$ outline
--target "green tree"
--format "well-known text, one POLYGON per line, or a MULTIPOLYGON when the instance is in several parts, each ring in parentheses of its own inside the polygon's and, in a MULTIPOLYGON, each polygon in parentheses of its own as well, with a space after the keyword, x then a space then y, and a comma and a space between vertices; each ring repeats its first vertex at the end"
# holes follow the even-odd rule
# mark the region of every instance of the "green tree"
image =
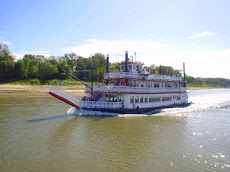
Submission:
POLYGON ((13 76, 13 70, 15 66, 13 55, 11 54, 7 45, 1 43, 0 46, 0 79, 11 79, 13 76))
POLYGON ((74 53, 68 53, 64 54, 64 59, 67 60, 68 65, 70 65, 72 69, 73 69, 73 68, 75 65, 76 61, 78 58, 78 56, 74 53))
POLYGON ((19 60, 16 62, 14 72, 15 70, 14 74, 15 72, 15 79, 26 79, 27 78, 27 74, 25 65, 24 60, 20 59, 22 60, 19 60))
POLYGON ((113 72, 121 70, 120 69, 120 68, 118 64, 118 62, 114 62, 116 63, 110 63, 109 66, 109 72, 113 72))
POLYGON ((58 71, 58 70, 57 66, 53 65, 48 61, 43 62, 45 63, 40 64, 40 70, 39 68, 40 74, 40 79, 45 79, 43 80, 52 79, 56 77, 57 77, 58 71))

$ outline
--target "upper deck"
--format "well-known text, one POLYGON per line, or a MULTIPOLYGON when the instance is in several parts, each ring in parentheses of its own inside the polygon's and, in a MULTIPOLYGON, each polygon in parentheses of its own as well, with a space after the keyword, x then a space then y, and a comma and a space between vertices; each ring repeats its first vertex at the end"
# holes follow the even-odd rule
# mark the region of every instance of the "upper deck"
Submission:
POLYGON ((144 63, 136 61, 134 63, 133 58, 131 55, 131 59, 133 60, 128 60, 127 56, 126 59, 127 57, 126 61, 119 63, 120 68, 120 72, 116 72, 108 73, 108 72, 104 74, 104 78, 105 80, 118 79, 128 79, 153 81, 166 82, 178 82, 182 81, 182 78, 179 76, 169 76, 153 74, 150 74, 150 68, 146 68, 142 66, 144 66, 144 63))
POLYGON ((105 73, 104 75, 104 79, 141 79, 157 81, 182 81, 182 78, 178 76, 167 76, 151 74, 150 75, 146 75, 136 72, 115 72, 111 73, 105 73))

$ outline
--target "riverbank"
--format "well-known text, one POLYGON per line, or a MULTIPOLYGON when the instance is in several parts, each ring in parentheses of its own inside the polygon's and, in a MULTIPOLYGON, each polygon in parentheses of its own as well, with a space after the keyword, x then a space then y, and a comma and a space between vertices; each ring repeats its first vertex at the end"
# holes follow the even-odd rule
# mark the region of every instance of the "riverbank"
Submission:
MULTIPOLYGON (((50 96, 46 93, 47 89, 48 91, 49 85, 30 85, 12 84, 0 84, 0 97, 16 97, 20 96, 25 97, 46 97, 50 96)), ((59 86, 67 92, 75 95, 76 94, 80 96, 81 95, 85 95, 84 90, 85 86, 81 86, 69 85, 67 86, 59 86)))
MULTIPOLYGON (((48 91, 49 85, 30 85, 12 84, 0 84, 0 97, 19 97, 17 96, 26 97, 46 97, 50 96, 46 93, 47 89, 48 91)), ((59 86, 67 92, 76 95, 83 96, 85 95, 84 90, 85 86, 81 85, 82 86, 76 85, 68 85, 66 86, 59 86)), ((188 87, 188 91, 202 90, 215 89, 214 87, 188 87)))

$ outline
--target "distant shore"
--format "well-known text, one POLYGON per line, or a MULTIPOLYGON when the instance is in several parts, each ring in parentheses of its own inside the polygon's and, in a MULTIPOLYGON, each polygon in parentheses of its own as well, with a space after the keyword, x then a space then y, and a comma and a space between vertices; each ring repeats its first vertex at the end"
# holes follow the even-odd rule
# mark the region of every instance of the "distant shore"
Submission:
MULTIPOLYGON (((0 84, 0 97, 46 97, 50 96, 45 92, 48 90, 49 86, 47 85, 29 85, 11 84, 0 84)), ((66 86, 58 86, 62 88, 67 92, 76 95, 83 96, 85 95, 84 90, 85 86, 68 85, 66 86)), ((216 89, 213 87, 188 87, 188 91, 204 90, 211 89, 216 89)))

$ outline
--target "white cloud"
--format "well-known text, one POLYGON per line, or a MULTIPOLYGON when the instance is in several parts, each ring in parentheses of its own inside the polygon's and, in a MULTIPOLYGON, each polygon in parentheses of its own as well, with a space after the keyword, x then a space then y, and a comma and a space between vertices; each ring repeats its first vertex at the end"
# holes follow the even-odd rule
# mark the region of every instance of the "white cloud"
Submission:
POLYGON ((129 50, 129 54, 134 56, 134 52, 137 52, 137 61, 141 61, 145 63, 146 66, 150 66, 152 64, 160 65, 171 66, 176 69, 182 69, 184 61, 186 64, 186 73, 191 76, 198 77, 217 77, 230 78, 229 70, 230 62, 230 49, 215 51, 212 50, 208 51, 184 51, 181 49, 176 49, 166 44, 162 44, 157 42, 149 41, 129 41, 125 40, 115 41, 103 40, 89 39, 84 43, 77 46, 63 48, 54 50, 46 51, 37 51, 29 52, 25 51, 18 54, 14 54, 19 58, 22 58, 26 54, 37 54, 44 55, 47 57, 51 55, 62 55, 65 53, 69 53, 73 52, 84 57, 88 57, 95 53, 110 54, 110 62, 118 62, 118 60, 124 60, 125 50, 129 50))
POLYGON ((38 50, 36 51, 23 51, 19 53, 13 53, 13 55, 14 55, 16 60, 21 59, 22 59, 25 54, 29 54, 40 55, 44 55, 42 56, 48 57, 52 55, 55 55, 53 54, 52 53, 52 52, 48 50, 38 50))
POLYGON ((100 40, 92 39, 88 39, 85 43, 77 46, 58 49, 64 53, 73 52, 79 55, 83 56, 88 57, 88 56, 98 52, 106 54, 113 54, 124 53, 125 51, 126 50, 143 53, 149 53, 163 51, 171 51, 175 49, 169 47, 167 44, 163 44, 155 42, 147 41, 130 41, 124 40, 116 41, 100 40))
POLYGON ((147 34, 148 37, 152 37, 154 35, 150 34, 147 34))
POLYGON ((196 34, 186 37, 188 39, 192 39, 201 38, 205 36, 213 36, 217 34, 211 32, 205 31, 206 32, 201 32, 203 33, 196 34))
POLYGON ((0 41, 0 43, 5 44, 9 46, 10 45, 12 45, 12 43, 8 41, 0 41))
POLYGON ((110 61, 115 62, 119 60, 124 60, 124 55, 125 50, 129 50, 129 55, 134 55, 134 52, 137 52, 137 60, 145 63, 145 65, 150 66, 151 64, 171 66, 177 69, 181 69, 184 61, 186 64, 186 74, 196 77, 219 77, 230 78, 229 70, 230 60, 230 49, 223 50, 217 51, 204 51, 200 52, 192 51, 185 51, 173 48, 168 45, 155 42, 145 41, 125 41, 127 40, 119 41, 113 41, 103 40, 89 39, 85 43, 78 46, 71 47, 62 49, 63 53, 73 52, 79 55, 86 57, 95 53, 99 52, 105 54, 110 54, 110 61), (122 55, 123 57, 120 57, 119 54, 122 55))

